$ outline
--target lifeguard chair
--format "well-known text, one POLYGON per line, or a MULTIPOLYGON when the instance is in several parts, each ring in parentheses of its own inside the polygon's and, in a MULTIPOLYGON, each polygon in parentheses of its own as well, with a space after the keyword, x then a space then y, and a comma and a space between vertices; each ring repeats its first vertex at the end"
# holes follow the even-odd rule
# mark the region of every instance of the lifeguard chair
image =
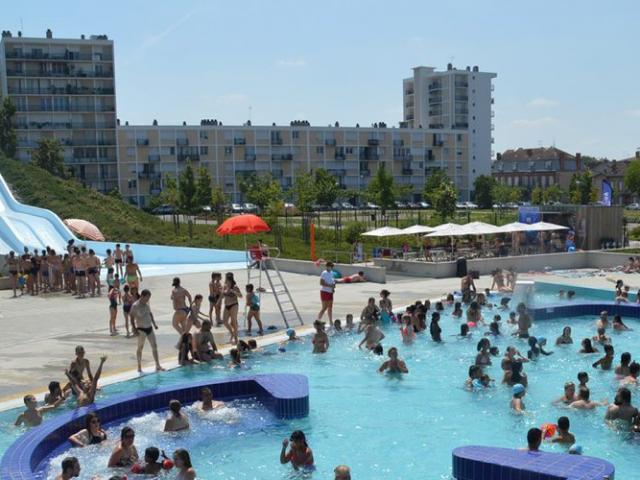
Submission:
MULTIPOLYGON (((271 248, 261 244, 248 247, 246 254, 247 266, 247 283, 252 283, 260 300, 262 299, 262 294, 273 294, 285 325, 288 329, 291 322, 297 321, 303 326, 303 321, 295 304, 288 288, 277 266, 276 262, 272 261, 271 251, 276 252, 276 259, 280 253, 278 248, 271 248), (269 287, 269 289, 263 287, 263 272, 269 287)), ((245 311, 245 323, 246 321, 246 309, 245 311)))

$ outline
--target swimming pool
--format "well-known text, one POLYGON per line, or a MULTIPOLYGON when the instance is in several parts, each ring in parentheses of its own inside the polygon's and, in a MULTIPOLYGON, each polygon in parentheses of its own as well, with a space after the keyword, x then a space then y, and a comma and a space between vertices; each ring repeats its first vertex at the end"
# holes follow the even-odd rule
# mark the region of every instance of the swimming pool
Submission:
MULTIPOLYGON (((269 355, 258 354, 246 362, 250 370, 230 371, 221 365, 184 368, 104 387, 103 396, 186 382, 207 376, 216 377, 277 372, 303 373, 309 377, 311 414, 305 419, 283 421, 270 418, 264 409, 249 408, 246 414, 241 407, 238 428, 220 425, 214 436, 191 435, 173 436, 158 432, 154 444, 169 451, 178 444, 190 450, 200 479, 274 479, 291 478, 291 467, 279 465, 278 457, 282 439, 298 428, 306 432, 318 469, 315 478, 330 478, 335 465, 345 463, 351 466, 355 478, 380 479, 451 478, 451 450, 467 443, 515 448, 523 446, 527 429, 566 415, 570 418, 573 432, 587 455, 601 457, 615 464, 619 478, 633 478, 637 471, 636 460, 638 442, 627 433, 611 431, 603 422, 604 408, 589 412, 571 411, 553 406, 550 402, 561 395, 564 381, 575 380, 580 370, 589 371, 592 399, 612 399, 617 386, 612 373, 596 371, 590 367, 598 355, 578 355, 579 340, 594 333, 594 317, 548 320, 538 323, 531 334, 547 337, 551 345, 565 324, 572 325, 575 345, 561 348, 551 347, 556 353, 524 367, 531 383, 524 401, 530 414, 517 418, 508 409, 510 394, 501 384, 486 392, 472 393, 463 389, 468 367, 475 358, 477 340, 460 340, 451 336, 458 332, 460 322, 445 314, 441 322, 444 344, 434 344, 427 335, 421 335, 412 346, 403 346, 396 328, 386 328, 385 348, 396 345, 411 371, 402 379, 377 374, 376 370, 383 359, 358 350, 359 336, 349 334, 333 337, 328 355, 312 355, 310 342, 287 346, 286 354, 278 354, 275 347, 266 348, 269 355)), ((0 413, 0 450, 4 450, 21 433, 11 425, 19 410, 0 413)), ((617 359, 622 351, 634 351, 636 332, 626 332, 613 335, 617 359)), ((526 342, 505 336, 493 342, 503 351, 511 343, 526 352, 526 342)), ((499 381, 501 372, 497 358, 487 372, 499 381)), ((544 445, 544 450, 563 451, 560 446, 544 445)), ((80 478, 87 479, 97 473, 85 470, 80 478)), ((137 444, 140 451, 149 446, 141 438, 137 444)), ((624 319, 631 327, 640 328, 633 319, 624 319)), ((133 421, 144 425, 145 418, 133 421)), ((145 419, 160 420, 156 415, 145 419)))

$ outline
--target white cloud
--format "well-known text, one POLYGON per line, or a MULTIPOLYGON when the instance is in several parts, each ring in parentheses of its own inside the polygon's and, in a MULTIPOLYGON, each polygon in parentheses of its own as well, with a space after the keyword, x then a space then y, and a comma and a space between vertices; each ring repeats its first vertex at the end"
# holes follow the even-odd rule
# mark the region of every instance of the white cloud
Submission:
POLYGON ((215 101, 219 103, 226 104, 232 104, 245 103, 249 101, 249 95, 242 93, 229 93, 216 97, 215 101))
POLYGON ((302 57, 294 57, 290 58, 281 59, 277 60, 276 64, 278 67, 289 68, 296 68, 303 67, 307 65, 306 60, 302 57))
POLYGON ((629 109, 624 112, 625 115, 629 117, 640 118, 640 109, 629 109))
POLYGON ((532 108, 548 108, 557 106, 558 104, 556 101, 542 97, 538 97, 533 99, 527 103, 527 107, 532 108))
POLYGON ((520 119, 512 121, 512 126, 520 128, 537 128, 557 124, 558 120, 554 117, 541 117, 543 118, 531 119, 520 119))

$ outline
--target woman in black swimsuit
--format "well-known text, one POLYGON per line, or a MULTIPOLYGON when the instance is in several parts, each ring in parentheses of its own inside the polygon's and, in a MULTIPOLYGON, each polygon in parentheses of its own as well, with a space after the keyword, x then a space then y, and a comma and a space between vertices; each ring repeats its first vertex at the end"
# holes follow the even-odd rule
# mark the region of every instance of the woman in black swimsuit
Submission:
POLYGON ((94 413, 92 412, 87 414, 85 421, 85 429, 81 430, 75 434, 71 435, 68 439, 73 446, 81 448, 90 445, 99 444, 107 440, 107 434, 101 427, 99 417, 94 413))
POLYGON ((221 315, 221 303, 222 291, 223 287, 221 283, 221 274, 217 272, 213 272, 211 275, 211 281, 209 284, 209 294, 208 299, 210 304, 209 311, 209 320, 213 323, 212 315, 215 308, 216 321, 216 325, 219 326, 222 324, 221 315))
POLYGON ((223 292, 224 300, 225 304, 223 316, 223 323, 230 333, 230 343, 234 345, 238 343, 238 323, 237 319, 238 311, 238 298, 242 298, 242 294, 233 277, 233 273, 230 272, 226 274, 223 292))

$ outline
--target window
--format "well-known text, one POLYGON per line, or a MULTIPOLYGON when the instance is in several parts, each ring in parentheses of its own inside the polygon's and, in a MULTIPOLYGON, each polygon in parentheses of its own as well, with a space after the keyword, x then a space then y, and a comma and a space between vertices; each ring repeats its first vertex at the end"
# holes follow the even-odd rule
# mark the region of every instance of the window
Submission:
POLYGON ((199 134, 201 140, 202 139, 208 139, 208 132, 205 130, 201 130, 199 134))
POLYGON ((324 154, 324 147, 322 146, 317 146, 316 149, 316 153, 320 155, 324 154))
POLYGON ((134 157, 135 157, 135 148, 133 147, 128 147, 127 150, 127 156, 134 157))
POLYGON ((292 138, 294 139, 298 139, 299 137, 300 132, 296 130, 293 130, 292 133, 292 138))
POLYGON ((208 155, 208 146, 200 146, 200 154, 203 155, 208 155))
POLYGON ((456 136, 456 140, 459 142, 463 141, 462 140, 462 134, 457 134, 456 136))
POLYGON ((345 153, 348 155, 352 155, 354 152, 354 148, 352 147, 346 147, 345 149, 345 153))
POLYGON ((232 153, 232 147, 228 146, 224 147, 224 154, 227 155, 231 155, 232 153))

